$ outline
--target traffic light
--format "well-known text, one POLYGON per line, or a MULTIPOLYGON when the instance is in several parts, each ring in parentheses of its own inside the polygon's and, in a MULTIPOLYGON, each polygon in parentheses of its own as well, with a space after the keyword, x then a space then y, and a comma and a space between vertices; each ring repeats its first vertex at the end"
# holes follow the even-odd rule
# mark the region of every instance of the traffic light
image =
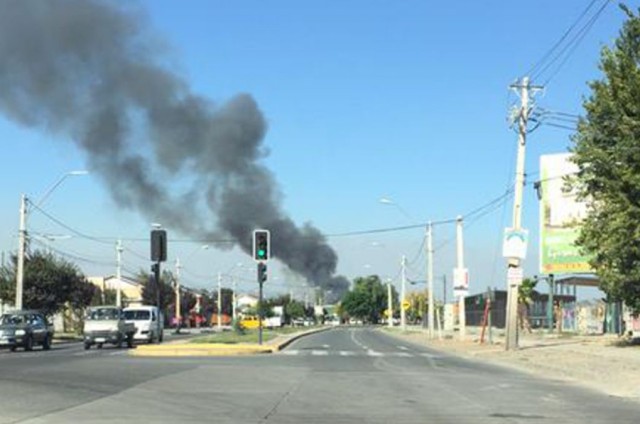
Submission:
POLYGON ((261 284, 267 280, 267 266, 265 263, 261 262, 257 264, 257 272, 258 282, 261 284))
POLYGON ((151 231, 151 261, 156 262, 165 262, 167 258, 167 236, 165 230, 156 229, 151 231))
POLYGON ((253 252, 254 260, 259 261, 265 261, 269 260, 270 254, 270 232, 267 230, 258 229, 253 231, 253 252))

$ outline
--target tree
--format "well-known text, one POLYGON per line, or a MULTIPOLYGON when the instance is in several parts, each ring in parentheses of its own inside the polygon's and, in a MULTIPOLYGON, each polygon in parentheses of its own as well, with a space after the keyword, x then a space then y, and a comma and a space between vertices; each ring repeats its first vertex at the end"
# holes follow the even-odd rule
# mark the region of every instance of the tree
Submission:
POLYGON ((533 301, 533 298, 537 281, 526 277, 518 287, 518 317, 521 329, 531 332, 531 328, 529 318, 530 306, 533 301))
POLYGON ((599 67, 603 73, 602 79, 590 82, 591 94, 583 103, 586 115, 578 124, 578 130, 573 139, 573 159, 580 171, 568 182, 575 186, 580 198, 588 201, 588 211, 576 243, 583 251, 591 256, 590 264, 599 276, 601 289, 613 300, 623 300, 635 313, 640 313, 640 102, 640 18, 625 6, 620 7, 628 16, 613 46, 603 48, 599 67))
POLYGON ((293 300, 285 305, 285 310, 286 322, 289 323, 293 320, 301 318, 305 316, 305 306, 303 302, 295 300, 293 300))
MULTIPOLYGON (((365 322, 375 324, 379 322, 387 305, 387 288, 381 283, 380 278, 376 275, 365 277, 359 277, 354 280, 354 289, 346 294, 342 299, 341 308, 343 312, 354 318, 361 319, 365 322)), ((397 299, 397 294, 393 288, 394 295, 393 300, 397 299)))
POLYGON ((161 273, 159 285, 155 283, 153 275, 141 269, 135 279, 143 285, 142 294, 143 303, 149 305, 157 305, 158 300, 158 285, 159 289, 160 307, 166 319, 168 318, 170 312, 170 306, 175 304, 175 294, 172 285, 174 279, 172 273, 166 270, 161 273))
MULTIPOLYGON (((74 309, 82 309, 90 304, 96 290, 95 286, 88 282, 86 278, 75 265, 44 251, 36 251, 25 258, 23 288, 23 308, 28 309, 37 309, 50 316, 60 311, 68 304, 74 309)), ((11 264, 0 268, 0 297, 4 299, 15 299, 16 271, 17 258, 13 255, 11 264)))

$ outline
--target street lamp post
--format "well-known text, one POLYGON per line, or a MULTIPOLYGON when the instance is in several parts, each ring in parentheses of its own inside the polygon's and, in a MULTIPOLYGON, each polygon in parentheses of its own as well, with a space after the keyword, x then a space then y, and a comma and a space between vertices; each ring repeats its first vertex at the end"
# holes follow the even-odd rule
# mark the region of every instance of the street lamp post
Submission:
MULTIPOLYGON (((24 274, 24 263, 26 250, 27 226, 28 204, 29 200, 24 193, 21 195, 19 229, 19 239, 16 276, 16 291, 15 308, 19 310, 23 308, 23 296, 24 274)), ((45 192, 35 206, 40 207, 44 202, 63 181, 70 176, 87 175, 88 171, 72 171, 64 174, 45 192)))

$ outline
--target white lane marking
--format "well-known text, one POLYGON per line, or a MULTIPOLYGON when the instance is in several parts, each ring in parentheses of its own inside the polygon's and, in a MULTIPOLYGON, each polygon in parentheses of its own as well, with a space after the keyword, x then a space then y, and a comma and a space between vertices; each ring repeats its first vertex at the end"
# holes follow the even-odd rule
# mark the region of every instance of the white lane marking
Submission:
POLYGON ((440 356, 429 353, 421 353, 420 356, 433 359, 440 358, 438 357, 440 356))
POLYGON ((402 350, 409 350, 409 348, 406 348, 408 347, 398 345, 397 348, 401 349, 402 350))
POLYGON ((285 355, 295 355, 299 354, 299 351, 297 350, 283 350, 285 351, 281 351, 280 354, 285 355))
POLYGON ((121 350, 117 351, 109 353, 110 356, 118 356, 126 354, 128 352, 125 350, 121 350))
POLYGON ((368 350, 368 347, 363 344, 355 338, 355 330, 351 330, 351 340, 358 346, 364 350, 368 350))
POLYGON ((403 357, 410 358, 408 357, 413 357, 415 356, 407 352, 394 352, 390 355, 397 357, 403 357))
POLYGON ((325 349, 329 349, 330 347, 331 346, 327 344, 323 344, 321 347, 325 349))
POLYGON ((356 354, 356 352, 352 351, 346 351, 342 350, 344 351, 339 351, 339 355, 342 356, 355 356, 356 354))
POLYGON ((327 356, 329 352, 325 350, 312 350, 311 353, 314 356, 327 356))
POLYGON ((369 349, 368 351, 367 349, 367 356, 377 357, 384 356, 384 353, 374 351, 369 349))
POLYGON ((73 356, 85 356, 95 354, 99 353, 98 352, 97 350, 85 350, 87 351, 82 351, 74 353, 73 356))

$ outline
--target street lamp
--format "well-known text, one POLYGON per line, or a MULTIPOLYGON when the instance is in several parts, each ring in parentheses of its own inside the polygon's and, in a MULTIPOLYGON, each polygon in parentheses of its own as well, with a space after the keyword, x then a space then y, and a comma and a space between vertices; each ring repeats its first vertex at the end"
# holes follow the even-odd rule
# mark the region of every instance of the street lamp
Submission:
MULTIPOLYGON (((28 199, 24 192, 21 196, 19 231, 19 240, 16 275, 16 291, 15 308, 18 310, 22 309, 23 305, 24 264, 25 253, 26 249, 27 217, 29 212, 28 207, 28 199)), ((44 194, 34 206, 38 209, 44 202, 63 181, 70 176, 88 175, 88 171, 71 171, 62 175, 44 194)))
POLYGON ((379 199, 379 203, 386 205, 393 206, 397 208, 409 221, 415 221, 415 219, 403 208, 397 203, 387 197, 383 197, 379 199))

